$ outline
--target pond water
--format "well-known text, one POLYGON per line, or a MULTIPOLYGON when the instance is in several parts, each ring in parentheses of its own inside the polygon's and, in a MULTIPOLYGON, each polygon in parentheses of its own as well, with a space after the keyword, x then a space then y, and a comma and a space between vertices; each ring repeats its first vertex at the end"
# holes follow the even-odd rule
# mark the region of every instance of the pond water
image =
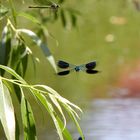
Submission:
MULTIPOLYGON (((84 132, 85 136, 85 140, 140 140, 140 99, 135 99, 130 98, 132 99, 96 99, 89 103, 89 108, 85 111, 81 121, 81 126, 84 132)), ((78 137, 78 134, 73 132, 75 139, 76 140, 76 137, 78 137)))

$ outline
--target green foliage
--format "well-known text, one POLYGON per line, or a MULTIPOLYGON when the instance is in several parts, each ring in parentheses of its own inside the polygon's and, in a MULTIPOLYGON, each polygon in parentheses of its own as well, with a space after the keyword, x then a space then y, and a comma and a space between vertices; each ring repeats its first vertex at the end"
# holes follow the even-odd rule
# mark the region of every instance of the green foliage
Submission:
MULTIPOLYGON (((6 136, 8 140, 15 139, 15 123, 14 108, 13 106, 9 88, 5 82, 12 83, 19 86, 22 94, 21 105, 21 109, 22 119, 24 130, 24 139, 34 140, 37 139, 36 136, 36 127, 34 117, 29 101, 26 99, 24 91, 25 88, 29 90, 32 96, 36 99, 37 103, 41 103, 41 105, 45 107, 46 110, 50 115, 52 119, 57 130, 59 136, 61 140, 63 140, 63 133, 67 139, 72 139, 72 137, 66 128, 66 119, 62 110, 62 105, 66 111, 67 111, 69 115, 73 120, 78 129, 79 133, 83 136, 82 132, 77 120, 79 117, 75 110, 76 109, 80 111, 82 110, 77 106, 72 103, 58 94, 56 91, 49 87, 44 85, 30 85, 20 76, 13 70, 11 68, 1 65, 0 64, 0 68, 6 71, 11 75, 17 79, 18 80, 5 78, 4 77, 0 77, 1 82, 0 86, 0 90, 1 94, 0 93, 1 112, 0 117, 6 136), (56 112, 56 109, 52 106, 54 105, 57 108, 61 115, 60 117, 56 112), (62 122, 61 117, 62 115, 63 120, 62 122), (10 114, 11 117, 9 117, 9 112, 10 114), (12 122, 12 125, 11 123, 7 122, 12 122)), ((11 93, 14 94, 14 93, 15 92, 11 93)))
POLYGON ((7 8, 0 4, 0 20, 4 19, 2 18, 6 16, 9 11, 8 8, 7 8))
MULTIPOLYGON (((48 22, 56 21, 59 17, 62 21, 63 26, 66 27, 69 21, 66 18, 65 12, 67 11, 68 14, 71 19, 71 25, 76 27, 76 13, 73 9, 68 11, 69 7, 60 9, 60 17, 59 15, 59 11, 53 11, 53 21, 51 17, 46 17, 42 14, 41 10, 36 11, 36 15, 32 15, 32 11, 30 8, 30 12, 22 11, 17 11, 15 6, 12 0, 8 0, 7 4, 8 6, 6 7, 0 4, 0 20, 3 20, 5 24, 2 27, 2 34, 0 44, 0 111, 0 120, 4 130, 7 140, 19 140, 19 136, 23 134, 20 131, 19 124, 17 116, 18 116, 13 104, 13 95, 17 96, 20 107, 22 120, 22 124, 24 132, 24 140, 37 140, 36 130, 36 126, 34 117, 34 113, 30 104, 30 100, 27 99, 27 94, 30 93, 37 103, 41 104, 51 117, 56 129, 60 139, 64 140, 64 136, 68 140, 73 140, 71 135, 66 127, 66 119, 64 114, 63 109, 67 112, 75 124, 81 136, 83 137, 82 131, 78 123, 79 117, 76 110, 82 112, 80 108, 66 99, 59 95, 56 91, 49 87, 45 85, 31 85, 27 83, 24 79, 27 70, 28 64, 30 57, 33 62, 36 62, 36 58, 32 52, 30 48, 30 42, 41 49, 45 57, 49 61, 55 72, 57 72, 57 68, 56 66, 54 57, 48 46, 48 42, 46 40, 47 36, 51 36, 46 26, 48 22), (32 29, 28 29, 20 27, 17 22, 19 17, 23 17, 25 20, 29 20, 36 28, 36 34, 32 29), (29 92, 24 92, 28 90, 29 92), (40 17, 40 19, 37 18, 40 17)), ((39 0, 35 0, 36 3, 43 4, 50 6, 55 3, 48 0, 45 1, 48 3, 43 3, 44 1, 39 0)), ((66 0, 60 0, 58 4, 63 4, 66 0)))
POLYGON ((49 5, 50 6, 50 16, 48 17, 45 16, 47 15, 42 14, 41 10, 39 13, 36 14, 40 14, 37 16, 40 16, 41 20, 43 23, 44 24, 48 22, 53 22, 59 19, 60 18, 62 22, 63 27, 67 28, 76 27, 77 23, 77 18, 80 14, 81 13, 77 10, 71 7, 62 5, 65 1, 66 0, 58 0, 56 4, 54 1, 46 0, 47 1, 41 0, 34 0, 35 3, 39 4, 39 5, 35 7, 38 7, 38 9, 42 10, 42 7, 44 10, 45 6, 43 5, 46 5, 46 9, 49 5), (54 3, 55 4, 59 6, 55 9, 56 8, 51 8, 51 7, 54 3))
POLYGON ((15 123, 14 108, 12 102, 12 101, 9 90, 8 89, 1 79, 0 80, 0 110, 1 108, 0 115, 0 119, 4 129, 6 136, 8 140, 15 140, 15 123))
POLYGON ((21 111, 23 124, 24 132, 24 139, 27 140, 25 139, 33 140, 37 139, 36 136, 36 130, 34 117, 30 104, 26 99, 24 96, 24 94, 22 90, 22 94, 21 107, 21 111))
MULTIPOLYGON (((10 58, 11 44, 11 31, 9 27, 7 26, 5 26, 2 33, 2 38, 0 50, 0 64, 7 65, 8 64, 9 56, 10 58)), ((1 71, 1 75, 5 74, 4 73, 4 71, 1 71)))

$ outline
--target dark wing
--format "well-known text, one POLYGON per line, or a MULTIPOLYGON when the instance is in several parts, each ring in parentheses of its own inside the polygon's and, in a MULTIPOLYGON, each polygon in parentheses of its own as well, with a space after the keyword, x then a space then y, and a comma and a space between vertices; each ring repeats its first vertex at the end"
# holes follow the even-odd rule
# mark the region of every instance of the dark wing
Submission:
POLYGON ((68 63, 64 61, 60 60, 61 61, 58 61, 57 65, 59 66, 57 67, 64 68, 68 68, 69 67, 69 63, 68 63))
POLYGON ((79 137, 78 140, 83 140, 82 137, 79 137))
POLYGON ((62 76, 66 75, 70 73, 70 70, 65 71, 59 72, 57 74, 61 76, 62 76))
POLYGON ((96 66, 96 61, 92 61, 94 62, 90 62, 86 64, 85 63, 85 67, 90 70, 95 68, 96 66))
POLYGON ((99 72, 98 70, 87 69, 86 72, 89 74, 95 74, 99 72))

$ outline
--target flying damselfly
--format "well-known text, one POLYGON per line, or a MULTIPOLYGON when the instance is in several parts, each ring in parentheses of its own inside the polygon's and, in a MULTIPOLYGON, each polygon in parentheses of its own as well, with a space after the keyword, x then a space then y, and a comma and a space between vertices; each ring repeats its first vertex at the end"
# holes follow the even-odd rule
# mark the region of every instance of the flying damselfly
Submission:
POLYGON ((60 6, 58 4, 54 3, 50 4, 52 5, 39 6, 38 5, 36 6, 29 6, 29 8, 41 8, 39 9, 44 8, 49 8, 53 10, 56 10, 57 11, 60 6))
POLYGON ((60 6, 57 4, 51 1, 47 0, 48 4, 46 5, 39 5, 29 6, 29 8, 37 8, 42 9, 47 8, 51 10, 56 12, 60 6))
POLYGON ((57 74, 61 76, 69 74, 71 71, 77 71, 75 72, 83 71, 89 74, 95 74, 99 72, 98 70, 94 70, 94 69, 96 66, 96 61, 93 61, 85 64, 79 65, 74 65, 64 61, 60 60, 57 64, 59 68, 64 69, 66 70, 62 71, 61 71, 57 73, 57 74))

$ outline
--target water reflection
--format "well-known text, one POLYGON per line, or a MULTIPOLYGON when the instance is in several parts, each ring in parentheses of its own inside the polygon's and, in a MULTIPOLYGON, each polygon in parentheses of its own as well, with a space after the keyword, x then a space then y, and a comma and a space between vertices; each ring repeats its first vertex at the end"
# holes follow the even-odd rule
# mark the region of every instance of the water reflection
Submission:
MULTIPOLYGON (((81 124, 81 126, 83 129, 85 136, 86 140, 140 140, 140 99, 108 99, 104 100, 102 99, 98 99, 92 101, 89 106, 90 106, 83 116, 81 124)), ((74 133, 75 138, 79 136, 78 135, 74 133)))

